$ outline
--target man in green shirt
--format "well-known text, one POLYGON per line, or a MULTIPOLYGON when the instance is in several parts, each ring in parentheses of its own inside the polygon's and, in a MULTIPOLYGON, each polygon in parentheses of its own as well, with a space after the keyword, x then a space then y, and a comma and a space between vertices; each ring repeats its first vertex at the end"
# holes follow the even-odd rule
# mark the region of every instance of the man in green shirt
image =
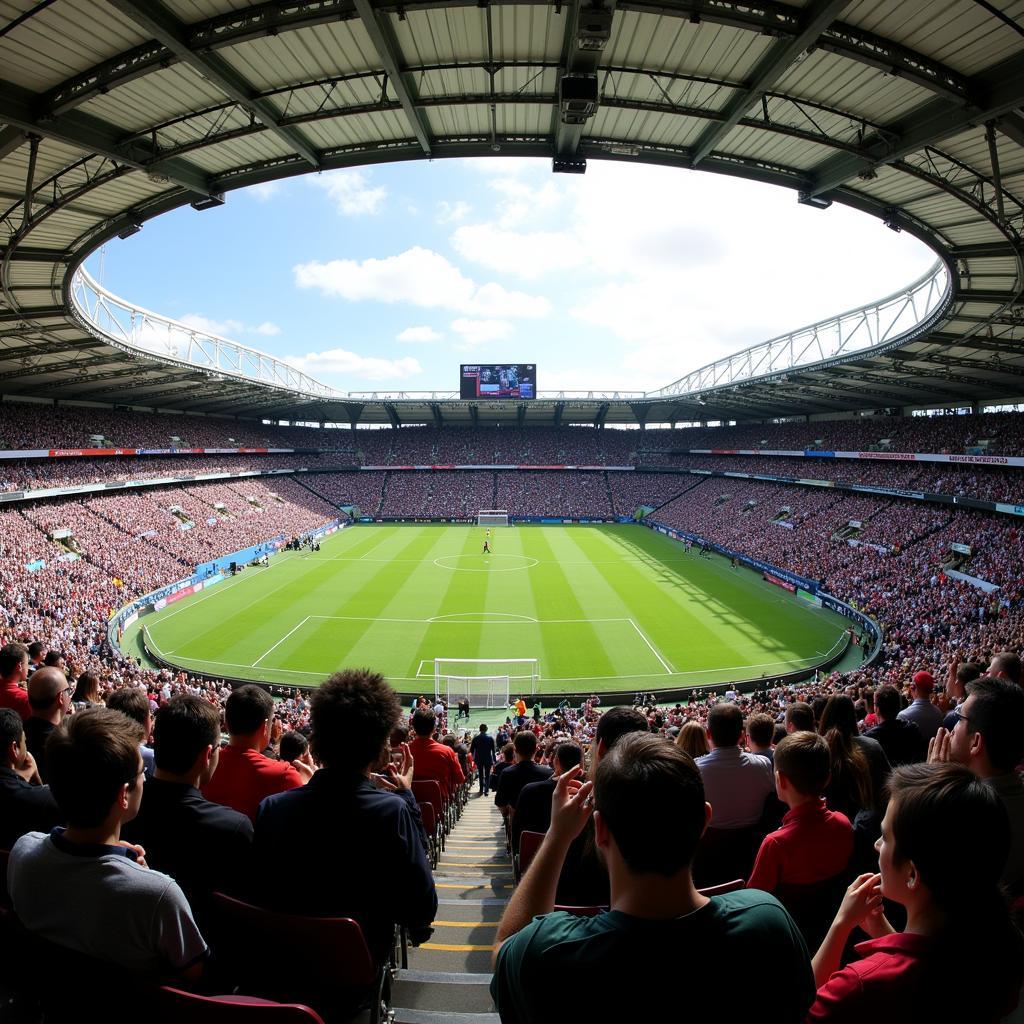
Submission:
POLYGON ((767 893, 744 889, 708 899, 693 886, 691 867, 694 851, 711 815, 698 768, 689 756, 660 737, 638 733, 625 736, 601 761, 593 782, 583 782, 578 767, 562 775, 553 794, 551 825, 538 852, 507 907, 497 932, 491 992, 504 1024, 539 1024, 598 1016, 605 1020, 639 1019, 665 1010, 664 980, 677 978, 730 1005, 758 1004, 760 1024, 798 1024, 816 996, 809 957, 799 930, 780 903, 767 893), (611 910, 588 918, 552 911, 558 877, 565 854, 593 810, 596 845, 610 873, 611 910))

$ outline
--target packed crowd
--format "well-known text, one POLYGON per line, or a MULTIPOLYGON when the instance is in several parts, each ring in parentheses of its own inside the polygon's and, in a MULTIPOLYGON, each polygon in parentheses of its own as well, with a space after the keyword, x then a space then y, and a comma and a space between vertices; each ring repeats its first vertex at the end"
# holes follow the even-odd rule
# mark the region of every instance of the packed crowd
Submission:
POLYGON ((681 469, 744 473, 794 479, 828 480, 836 483, 878 487, 896 490, 967 496, 983 500, 1024 504, 1024 474, 1018 469, 983 468, 966 465, 919 462, 892 462, 871 460, 796 458, 769 456, 714 456, 652 453, 642 458, 643 465, 664 465, 681 469))
POLYGON ((0 460, 0 492, 58 488, 107 483, 113 481, 136 481, 172 477, 195 477, 202 474, 225 473, 236 474, 288 469, 307 468, 312 471, 350 466, 354 463, 354 452, 317 452, 306 454, 249 454, 239 455, 115 457, 75 457, 46 459, 0 460))

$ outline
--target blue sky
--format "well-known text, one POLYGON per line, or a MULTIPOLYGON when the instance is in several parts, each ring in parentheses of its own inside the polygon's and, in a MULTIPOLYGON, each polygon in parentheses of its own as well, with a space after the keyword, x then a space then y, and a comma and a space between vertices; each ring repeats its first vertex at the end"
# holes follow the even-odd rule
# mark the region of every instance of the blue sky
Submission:
POLYGON ((935 257, 911 236, 889 232, 879 221, 835 205, 825 212, 799 206, 793 192, 712 174, 591 161, 586 176, 552 175, 549 162, 502 158, 379 166, 314 175, 228 194, 225 207, 200 213, 186 208, 147 223, 139 235, 111 243, 88 264, 108 289, 144 307, 286 359, 343 391, 456 389, 459 362, 536 362, 539 389, 655 389, 722 355, 889 294, 925 272, 935 257))

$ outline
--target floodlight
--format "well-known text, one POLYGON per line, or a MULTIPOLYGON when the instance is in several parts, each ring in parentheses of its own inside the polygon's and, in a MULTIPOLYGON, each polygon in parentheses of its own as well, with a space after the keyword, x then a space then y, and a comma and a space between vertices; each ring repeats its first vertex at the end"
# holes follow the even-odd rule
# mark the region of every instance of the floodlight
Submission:
POLYGON ((832 200, 819 196, 806 193, 800 193, 798 197, 798 202, 803 205, 807 205, 817 209, 828 209, 832 204, 832 200))
POLYGON ((135 221, 131 221, 127 225, 117 232, 117 237, 121 239, 126 239, 140 232, 143 226, 141 222, 135 221))
POLYGON ((215 208, 224 205, 225 200, 222 192, 205 197, 196 200, 191 203, 192 208, 198 211, 203 211, 215 208))

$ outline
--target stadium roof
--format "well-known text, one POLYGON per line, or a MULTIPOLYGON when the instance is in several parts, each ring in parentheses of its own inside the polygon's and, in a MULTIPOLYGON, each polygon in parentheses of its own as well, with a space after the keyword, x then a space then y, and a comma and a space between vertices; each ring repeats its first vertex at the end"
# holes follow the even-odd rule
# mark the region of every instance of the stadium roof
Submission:
MULTIPOLYGON (((244 4, 212 0, 7 0, 0 37, 0 392, 238 415, 335 422, 586 421, 738 419, 908 405, 956 405, 1024 394, 1024 311, 1021 255, 1024 201, 1024 5, 1016 1, 814 0, 809 3, 655 0, 583 2, 313 0, 244 4), (503 155, 550 157, 557 170, 581 171, 588 159, 634 161, 701 169, 783 185, 812 206, 842 201, 924 240, 943 263, 921 326, 894 333, 876 322, 868 349, 821 348, 822 360, 795 359, 794 343, 759 349, 648 396, 574 395, 477 409, 443 394, 380 399, 370 395, 340 396, 278 366, 263 374, 204 367, 175 347, 158 356, 98 335, 72 303, 73 272, 98 245, 178 206, 217 204, 234 189, 312 171, 388 161, 503 155)), ((259 356, 235 351, 238 366, 259 356)))

